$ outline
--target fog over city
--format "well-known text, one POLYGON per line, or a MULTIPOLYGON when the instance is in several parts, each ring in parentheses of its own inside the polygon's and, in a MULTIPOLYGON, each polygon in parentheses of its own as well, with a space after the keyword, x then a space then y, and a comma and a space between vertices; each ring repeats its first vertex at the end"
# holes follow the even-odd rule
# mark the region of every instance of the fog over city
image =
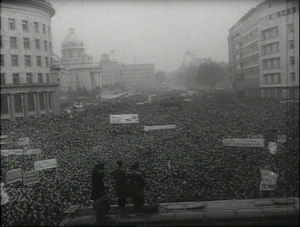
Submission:
POLYGON ((253 7, 262 2, 262 0, 242 0, 210 1, 206 0, 192 1, 126 1, 74 0, 70 1, 50 0, 56 10, 56 14, 52 18, 52 33, 54 52, 60 56, 61 44, 64 38, 68 33, 70 27, 73 27, 77 36, 83 41, 86 53, 92 55, 94 62, 99 61, 101 54, 105 53, 110 54, 112 50, 115 50, 116 61, 126 64, 134 64, 134 55, 137 64, 148 63, 154 63, 156 69, 160 69, 167 72, 177 70, 183 60, 183 55, 189 50, 195 50, 198 58, 206 58, 210 57, 214 60, 219 62, 223 61, 228 62, 228 43, 227 39, 229 29, 247 12, 253 7))

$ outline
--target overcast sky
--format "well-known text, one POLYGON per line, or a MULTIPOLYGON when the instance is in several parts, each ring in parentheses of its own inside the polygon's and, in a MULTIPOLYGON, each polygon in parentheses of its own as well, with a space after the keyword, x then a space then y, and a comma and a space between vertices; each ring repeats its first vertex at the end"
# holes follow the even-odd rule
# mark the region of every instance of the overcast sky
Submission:
POLYGON ((183 61, 183 55, 189 50, 195 50, 198 58, 206 58, 210 57, 216 61, 223 61, 228 62, 228 49, 227 38, 229 29, 247 12, 253 7, 262 2, 264 0, 199 0, 191 1, 185 0, 180 1, 172 0, 156 1, 144 0, 140 1, 134 0, 111 1, 93 0, 49 0, 54 6, 56 13, 52 18, 52 36, 55 53, 61 56, 61 44, 68 33, 70 27, 74 28, 76 34, 83 41, 86 53, 92 55, 94 62, 99 62, 101 54, 105 53, 110 54, 112 50, 115 50, 115 56, 117 61, 126 64, 133 64, 135 59, 136 63, 154 63, 156 71, 158 69, 168 72, 177 70, 183 61))

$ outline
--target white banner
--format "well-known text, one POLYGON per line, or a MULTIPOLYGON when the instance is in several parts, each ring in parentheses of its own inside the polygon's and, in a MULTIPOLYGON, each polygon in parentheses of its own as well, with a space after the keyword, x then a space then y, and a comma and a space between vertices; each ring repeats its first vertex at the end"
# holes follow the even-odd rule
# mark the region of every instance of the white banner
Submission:
POLYGON ((282 143, 286 143, 287 136, 285 135, 277 135, 277 142, 282 143))
POLYGON ((19 145, 25 145, 29 144, 29 137, 22 137, 24 138, 19 138, 19 145))
POLYGON ((137 102, 136 105, 144 105, 144 103, 142 102, 137 102))
POLYGON ((28 149, 26 150, 25 150, 23 154, 26 155, 36 155, 41 154, 41 149, 28 149))
POLYGON ((95 152, 100 151, 101 146, 95 146, 97 147, 92 147, 92 152, 95 152))
POLYGON ((144 126, 144 130, 146 131, 153 130, 170 129, 174 129, 178 126, 174 125, 159 125, 157 126, 144 126))
POLYGON ((260 185, 260 190, 262 191, 266 191, 275 190, 276 183, 277 181, 277 177, 278 175, 271 171, 263 169, 260 169, 262 178, 260 185))
POLYGON ((190 102, 192 100, 190 99, 184 99, 185 102, 190 102))
POLYGON ((260 134, 256 134, 254 135, 248 134, 247 137, 249 139, 264 139, 264 136, 260 134))
POLYGON ((118 123, 139 123, 138 116, 138 114, 124 114, 120 115, 110 115, 110 122, 111 124, 118 123))
POLYGON ((22 155, 23 153, 23 149, 12 149, 10 150, 1 150, 1 156, 16 155, 22 155))
POLYGON ((17 168, 19 169, 14 169, 6 172, 7 180, 6 178, 6 183, 8 184, 16 182, 22 180, 22 175, 21 168, 17 168))
POLYGON ((24 185, 28 185, 40 182, 39 170, 35 170, 33 171, 25 172, 23 176, 23 183, 24 185))
POLYGON ((47 159, 49 160, 35 161, 34 164, 35 170, 39 170, 51 168, 56 168, 57 166, 57 160, 55 159, 47 159))
POLYGON ((6 135, 1 135, 0 140, 1 145, 3 145, 7 143, 7 140, 8 136, 6 135))
POLYGON ((271 154, 275 155, 277 150, 277 146, 276 142, 269 142, 268 144, 268 148, 271 154))
POLYGON ((223 146, 233 146, 250 147, 264 147, 264 139, 223 139, 223 146))

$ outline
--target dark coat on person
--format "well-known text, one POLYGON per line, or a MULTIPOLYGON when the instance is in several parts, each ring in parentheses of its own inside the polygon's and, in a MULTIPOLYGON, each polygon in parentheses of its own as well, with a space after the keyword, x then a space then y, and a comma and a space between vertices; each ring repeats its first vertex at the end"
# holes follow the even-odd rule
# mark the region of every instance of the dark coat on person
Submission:
POLYGON ((104 169, 103 165, 99 165, 99 164, 95 166, 92 175, 92 185, 91 200, 96 200, 99 198, 100 198, 102 192, 106 191, 105 190, 103 179, 104 179, 104 169))
POLYGON ((121 191, 127 191, 127 178, 125 170, 121 167, 117 167, 112 173, 113 177, 115 181, 115 186, 116 194, 117 196, 120 192, 121 191))

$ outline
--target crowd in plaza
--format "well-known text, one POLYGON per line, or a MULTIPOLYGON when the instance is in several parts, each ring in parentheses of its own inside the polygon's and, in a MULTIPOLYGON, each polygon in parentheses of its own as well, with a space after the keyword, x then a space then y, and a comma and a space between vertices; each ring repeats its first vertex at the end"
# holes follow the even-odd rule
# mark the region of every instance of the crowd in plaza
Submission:
MULTIPOLYGON (((180 101, 181 111, 162 110, 158 104, 161 95, 157 95, 157 99, 143 105, 135 104, 142 98, 147 100, 148 95, 126 98, 116 103, 106 103, 87 107, 84 112, 50 117, 1 123, 1 134, 9 137, 12 142, 17 141, 21 137, 30 137, 30 148, 38 148, 43 151, 41 155, 11 156, 1 159, 1 182, 5 182, 5 171, 21 167, 24 172, 34 170, 34 161, 57 158, 58 167, 41 171, 39 183, 27 186, 23 186, 22 182, 5 185, 6 190, 23 187, 33 189, 29 196, 31 200, 10 202, 1 207, 1 226, 33 225, 38 226, 57 226, 61 220, 63 212, 71 205, 91 206, 94 202, 90 200, 91 190, 91 174, 96 163, 104 163, 105 183, 108 187, 107 196, 112 200, 112 204, 117 204, 111 172, 116 168, 118 159, 123 162, 123 167, 127 171, 134 162, 138 161, 145 174, 146 185, 145 190, 145 205, 151 198, 159 198, 160 202, 200 201, 261 198, 266 196, 275 197, 299 197, 299 105, 290 103, 281 104, 278 100, 246 97, 224 93, 218 94, 191 96, 191 101, 180 101), (285 134, 288 142, 278 144, 277 155, 272 155, 267 148, 239 147, 223 147, 222 141, 223 137, 246 138, 250 134, 262 134, 266 141, 276 141, 277 135, 285 134), (260 167, 278 174, 276 190, 264 195, 259 189, 261 178, 260 167), (138 114, 139 124, 109 124, 109 114, 138 114), (177 129, 145 131, 143 126, 164 125, 175 124, 177 129), (191 165, 179 164, 180 160, 188 158, 194 160, 191 165)), ((6 144, 3 149, 20 148, 17 144, 6 144)), ((128 203, 132 202, 129 196, 128 203)))

